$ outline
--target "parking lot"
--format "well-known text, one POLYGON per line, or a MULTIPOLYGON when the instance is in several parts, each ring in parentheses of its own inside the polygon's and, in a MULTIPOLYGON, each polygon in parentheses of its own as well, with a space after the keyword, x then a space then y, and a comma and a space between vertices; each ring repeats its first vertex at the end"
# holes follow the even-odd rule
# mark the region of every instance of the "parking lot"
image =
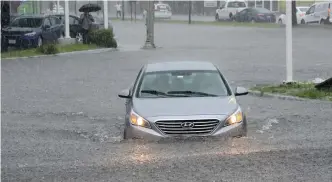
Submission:
MULTIPOLYGON (((153 62, 190 60, 211 61, 219 67, 234 87, 239 86, 251 87, 256 84, 279 83, 285 79, 285 28, 232 27, 176 24, 155 24, 155 43, 159 47, 155 50, 141 50, 145 40, 145 28, 144 23, 114 22, 115 33, 120 45, 118 51, 87 53, 24 59, 2 60, 2 181, 9 181, 203 181, 297 181, 328 181, 332 178, 331 171, 331 125, 329 112, 332 108, 331 102, 308 101, 291 101, 247 96, 239 99, 248 113, 249 125, 249 133, 247 138, 225 140, 221 139, 205 139, 186 141, 166 141, 158 143, 139 141, 122 141, 124 109, 123 101, 117 97, 117 93, 131 84, 143 64, 153 62)), ((330 29, 295 28, 293 32, 294 80, 310 80, 316 77, 331 78, 331 65, 330 29)))

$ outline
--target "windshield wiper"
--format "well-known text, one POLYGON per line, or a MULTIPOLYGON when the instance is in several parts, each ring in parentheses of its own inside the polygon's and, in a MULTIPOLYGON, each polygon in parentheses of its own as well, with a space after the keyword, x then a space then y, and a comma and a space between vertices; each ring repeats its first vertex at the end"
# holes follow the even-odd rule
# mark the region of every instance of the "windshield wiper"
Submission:
POLYGON ((155 90, 144 90, 140 91, 142 93, 146 93, 154 95, 163 96, 168 96, 168 94, 166 93, 155 90))
POLYGON ((169 94, 183 94, 189 96, 187 95, 194 96, 192 95, 199 96, 212 96, 216 97, 218 95, 201 92, 191 91, 170 91, 166 93, 169 94))

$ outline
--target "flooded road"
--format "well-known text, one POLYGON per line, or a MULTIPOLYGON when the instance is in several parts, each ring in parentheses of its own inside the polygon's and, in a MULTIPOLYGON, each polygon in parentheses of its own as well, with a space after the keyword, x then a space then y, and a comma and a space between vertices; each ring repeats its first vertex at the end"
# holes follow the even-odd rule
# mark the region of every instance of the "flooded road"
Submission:
MULTIPOLYGON (((182 140, 166 140, 158 142, 150 142, 139 140, 130 140, 126 141, 122 140, 124 109, 123 101, 117 97, 117 93, 131 84, 143 64, 150 62, 190 59, 211 61, 222 69, 233 86, 243 86, 248 87, 267 82, 280 82, 284 76, 282 39, 282 33, 277 30, 243 30, 251 33, 249 37, 243 35, 241 40, 223 34, 222 40, 230 42, 227 51, 223 49, 228 45, 218 44, 215 39, 218 29, 210 28, 204 39, 199 37, 200 45, 196 45, 177 36, 178 42, 172 47, 169 39, 156 34, 158 42, 164 47, 155 51, 131 50, 123 50, 93 54, 68 55, 1 61, 2 67, 2 144, 1 149, 2 181, 146 181, 301 181, 332 181, 332 141, 331 102, 309 101, 292 101, 250 96, 238 97, 248 116, 248 137, 231 139, 217 138, 206 138, 182 140), (261 36, 271 34, 276 36, 260 44, 261 36), (244 40, 251 40, 252 47, 247 43, 239 44, 244 40)), ((311 54, 307 54, 308 49, 297 48, 295 54, 299 58, 295 62, 295 76, 300 80, 306 80, 317 75, 324 77, 331 68, 331 64, 325 59, 327 51, 323 51, 324 38, 320 33, 322 44, 310 48, 311 54)), ((139 45, 139 39, 123 38, 127 25, 123 25, 123 32, 118 35, 126 45, 139 45)), ((295 46, 300 46, 310 39, 297 37, 295 46)), ((192 28, 192 32, 203 32, 203 27, 192 28)), ((228 28, 219 31, 231 32, 228 28)))

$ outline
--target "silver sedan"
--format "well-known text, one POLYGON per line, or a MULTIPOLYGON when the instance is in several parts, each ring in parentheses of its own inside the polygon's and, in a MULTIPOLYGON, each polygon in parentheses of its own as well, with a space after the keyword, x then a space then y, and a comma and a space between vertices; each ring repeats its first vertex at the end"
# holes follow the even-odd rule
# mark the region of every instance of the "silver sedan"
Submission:
POLYGON ((181 137, 179 138, 194 136, 224 136, 239 137, 246 136, 247 132, 247 122, 246 117, 236 99, 236 96, 245 95, 249 93, 245 88, 239 87, 233 92, 228 83, 218 68, 209 62, 186 61, 180 62, 168 62, 149 64, 145 65, 140 71, 134 84, 128 89, 122 91, 118 96, 126 99, 126 109, 124 139, 138 138, 158 140, 163 138, 172 137, 181 137))

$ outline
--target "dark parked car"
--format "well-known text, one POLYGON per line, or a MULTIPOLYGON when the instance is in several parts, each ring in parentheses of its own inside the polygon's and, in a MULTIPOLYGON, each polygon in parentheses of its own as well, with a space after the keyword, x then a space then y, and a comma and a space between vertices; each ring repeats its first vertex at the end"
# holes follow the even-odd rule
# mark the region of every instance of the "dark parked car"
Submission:
POLYGON ((22 15, 17 17, 11 22, 9 26, 3 29, 2 34, 2 40, 6 42, 5 46, 8 47, 12 46, 15 47, 38 47, 48 42, 55 42, 63 33, 63 26, 58 18, 54 16, 48 15, 45 16, 41 15, 22 15))
POLYGON ((263 8, 246 8, 236 14, 234 18, 236 22, 268 22, 275 23, 276 21, 276 14, 271 11, 267 9, 263 8))

